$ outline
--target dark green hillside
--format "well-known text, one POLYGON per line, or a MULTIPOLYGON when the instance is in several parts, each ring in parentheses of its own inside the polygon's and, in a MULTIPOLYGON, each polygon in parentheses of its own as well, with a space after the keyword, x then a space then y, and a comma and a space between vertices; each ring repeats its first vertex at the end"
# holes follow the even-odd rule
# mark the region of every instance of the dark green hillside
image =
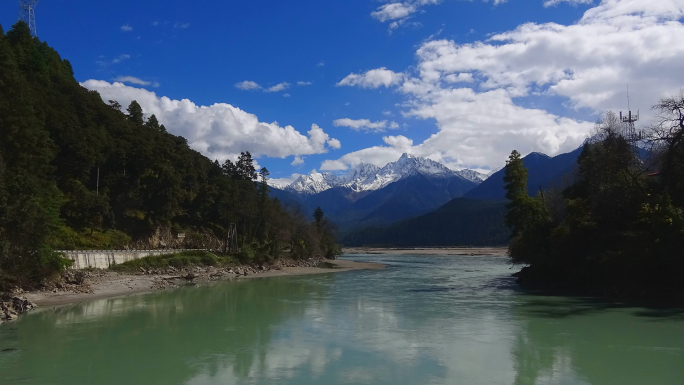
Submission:
POLYGON ((596 127, 596 140, 583 146, 577 161, 577 175, 575 181, 562 191, 547 191, 534 197, 528 196, 528 172, 518 152, 514 151, 507 162, 504 180, 509 201, 506 221, 513 231, 509 252, 514 262, 526 265, 519 274, 519 282, 529 286, 615 296, 623 296, 684 302, 684 137, 684 94, 662 99, 654 108, 658 112, 657 119, 645 136, 651 145, 651 160, 643 162, 644 152, 637 147, 638 141, 630 134, 630 128, 610 111, 596 127))
MULTIPOLYGON (((185 240, 176 246, 189 247, 221 247, 229 224, 236 223, 245 258, 273 258, 285 252, 298 256, 334 253, 335 248, 324 224, 311 224, 310 213, 294 216, 285 211, 279 201, 269 199, 267 184, 255 183, 257 176, 248 153, 244 153, 236 165, 229 161, 222 165, 191 149, 184 138, 169 134, 153 115, 147 116, 135 100, 125 109, 117 103, 105 104, 97 92, 86 90, 74 79, 71 65, 44 42, 32 37, 25 23, 19 22, 5 34, 0 27, 0 282, 19 284, 34 282, 60 268, 65 263, 51 249, 88 248, 117 248, 136 240, 144 246, 151 235, 185 233, 185 240)), ((269 175, 264 168, 259 182, 269 175)))
POLYGON ((475 186, 473 182, 459 178, 441 179, 419 174, 394 183, 371 194, 366 198, 357 203, 366 203, 373 198, 378 202, 372 212, 365 217, 364 221, 386 223, 426 213, 444 204, 453 198, 462 196, 464 192, 475 186))
MULTIPOLYGON (((299 210, 305 212, 314 211, 309 209, 303 201, 298 197, 290 192, 273 187, 269 187, 269 196, 273 199, 278 199, 280 202, 283 208, 290 210, 299 210)), ((326 215, 328 214, 326 211, 326 215)))
POLYGON ((421 216, 400 222, 384 227, 372 227, 359 230, 345 236, 342 241, 345 246, 486 246, 507 244, 510 233, 504 222, 505 210, 505 202, 480 201, 462 198, 455 198, 437 210, 421 216))
MULTIPOLYGON (((581 147, 571 152, 551 157, 544 154, 534 152, 529 154, 523 158, 523 163, 529 170, 529 176, 527 184, 529 192, 534 192, 540 190, 538 188, 547 189, 553 186, 563 186, 571 182, 576 165, 577 159, 581 152, 581 147)), ((489 178, 479 185, 465 194, 464 197, 468 198, 488 200, 504 200, 506 192, 504 188, 504 170, 502 169, 493 174, 489 178)))
POLYGON ((345 215, 352 206, 352 202, 348 198, 350 190, 344 187, 333 187, 333 188, 323 191, 310 197, 306 201, 306 205, 310 208, 314 208, 319 207, 323 208, 330 217, 341 215, 345 215))
POLYGON ((459 197, 466 191, 472 188, 477 184, 459 177, 447 178, 437 178, 421 174, 417 174, 392 183, 383 188, 371 192, 351 204, 348 209, 340 211, 332 218, 338 222, 342 230, 370 226, 379 226, 432 211, 454 198, 459 197))

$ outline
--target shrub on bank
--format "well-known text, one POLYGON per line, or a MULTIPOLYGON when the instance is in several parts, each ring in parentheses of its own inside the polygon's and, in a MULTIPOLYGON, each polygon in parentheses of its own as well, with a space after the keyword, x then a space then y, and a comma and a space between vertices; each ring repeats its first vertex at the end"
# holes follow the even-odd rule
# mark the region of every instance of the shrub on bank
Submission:
POLYGON ((67 226, 59 226, 56 231, 48 237, 48 244, 53 248, 57 250, 111 250, 122 249, 127 245, 131 243, 131 237, 121 231, 113 229, 102 231, 85 229, 87 230, 78 231, 67 226))

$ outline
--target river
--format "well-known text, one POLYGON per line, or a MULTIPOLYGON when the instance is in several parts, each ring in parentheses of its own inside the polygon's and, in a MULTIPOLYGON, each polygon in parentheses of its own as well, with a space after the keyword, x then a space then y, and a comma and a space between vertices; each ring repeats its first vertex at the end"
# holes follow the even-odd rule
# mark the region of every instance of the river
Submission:
POLYGON ((0 325, 0 384, 480 384, 651 384, 684 384, 684 309, 652 309, 582 299, 532 295, 518 289, 510 275, 513 271, 506 258, 479 256, 438 256, 348 255, 343 258, 389 264, 388 269, 234 281, 83 303, 32 312, 15 322, 0 325))

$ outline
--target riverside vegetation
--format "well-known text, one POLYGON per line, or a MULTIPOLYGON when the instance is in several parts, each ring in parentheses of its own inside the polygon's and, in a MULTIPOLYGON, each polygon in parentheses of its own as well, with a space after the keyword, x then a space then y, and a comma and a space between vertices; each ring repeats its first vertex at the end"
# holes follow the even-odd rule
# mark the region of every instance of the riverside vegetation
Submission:
POLYGON ((334 239, 334 228, 320 212, 312 222, 309 215, 285 207, 276 199, 269 199, 268 169, 255 170, 249 152, 244 152, 236 163, 212 161, 189 147, 185 138, 170 134, 154 115, 147 116, 137 102, 132 101, 125 111, 115 100, 106 105, 97 92, 86 90, 74 78, 71 64, 45 43, 31 36, 27 24, 18 21, 6 35, 0 26, 0 292, 17 286, 31 287, 60 271, 71 263, 53 250, 66 249, 106 249, 121 248, 156 234, 186 234, 180 247, 223 249, 229 224, 236 224, 241 252, 233 257, 244 263, 266 261, 285 256, 297 259, 318 256, 333 256, 341 252, 334 239))
POLYGON ((684 92, 676 96, 663 99, 653 108, 658 112, 658 120, 646 133, 645 138, 635 138, 624 123, 612 113, 608 113, 596 126, 596 135, 584 144, 578 163, 574 181, 562 189, 550 189, 532 197, 527 194, 527 173, 517 151, 513 151, 507 163, 504 180, 509 201, 506 221, 513 231, 509 251, 514 262, 527 265, 518 274, 520 283, 526 286, 612 296, 682 301, 684 291, 684 92))

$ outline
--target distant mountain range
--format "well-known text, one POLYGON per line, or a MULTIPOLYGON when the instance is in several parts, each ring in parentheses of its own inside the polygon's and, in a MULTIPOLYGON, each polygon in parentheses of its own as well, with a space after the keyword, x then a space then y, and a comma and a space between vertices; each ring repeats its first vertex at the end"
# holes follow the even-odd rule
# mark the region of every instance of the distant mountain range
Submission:
MULTIPOLYGON (((540 153, 534 152, 529 154, 523 158, 523 164, 528 170, 528 193, 533 196, 541 189, 547 189, 552 186, 556 186, 561 187, 572 180, 572 173, 577 164, 577 160, 582 151, 582 146, 573 151, 553 157, 540 153)), ((464 198, 469 198, 487 200, 501 200, 505 199, 505 194, 503 178, 506 170, 502 168, 492 174, 481 184, 464 194, 464 198)))
POLYGON ((381 168, 372 164, 364 163, 359 164, 352 168, 347 175, 339 176, 326 172, 320 173, 316 172, 298 177, 294 182, 283 189, 298 195, 313 195, 337 187, 343 187, 355 192, 373 191, 381 189, 395 182, 418 174, 431 177, 442 178, 459 177, 477 184, 482 182, 487 176, 472 170, 466 170, 454 171, 439 163, 426 158, 417 157, 404 153, 396 162, 392 162, 381 168))
MULTIPOLYGON (((486 179, 463 194, 463 197, 456 197, 438 208, 420 215, 415 214, 392 223, 378 223, 357 227, 343 234, 341 241, 348 246, 466 246, 501 245, 507 243, 510 232, 504 222, 505 211, 504 168, 494 172, 486 179)), ((571 152, 552 157, 539 153, 532 153, 523 158, 523 162, 528 171, 528 192, 534 196, 539 190, 554 186, 561 188, 571 181, 582 147, 571 152)), ((391 207, 393 213, 400 210, 396 204, 391 207)), ((393 198, 401 201, 402 195, 398 195, 393 198)))
POLYGON ((345 175, 340 176, 329 173, 313 173, 301 176, 289 185, 281 189, 272 189, 272 196, 277 197, 285 204, 299 207, 306 211, 311 211, 317 207, 321 207, 325 214, 342 228, 347 229, 363 224, 381 224, 425 213, 435 209, 452 199, 461 196, 482 182, 487 176, 472 170, 454 171, 439 163, 429 159, 403 154, 397 161, 392 162, 381 168, 371 164, 360 164, 354 167, 345 175))
MULTIPOLYGON (((509 232, 503 221, 505 211, 504 168, 494 171, 489 176, 470 170, 454 171, 439 163, 428 159, 403 154, 398 160, 381 168, 368 164, 359 164, 343 176, 317 172, 302 176, 281 190, 273 188, 271 194, 286 205, 296 207, 309 214, 317 207, 321 207, 327 217, 335 222, 340 229, 343 242, 349 245, 361 245, 365 244, 406 246, 471 245, 493 245, 506 243, 509 232)), ((538 190, 556 186, 560 188, 571 181, 582 147, 571 152, 552 157, 536 152, 523 157, 523 163, 528 169, 528 192, 535 196, 538 190)))

